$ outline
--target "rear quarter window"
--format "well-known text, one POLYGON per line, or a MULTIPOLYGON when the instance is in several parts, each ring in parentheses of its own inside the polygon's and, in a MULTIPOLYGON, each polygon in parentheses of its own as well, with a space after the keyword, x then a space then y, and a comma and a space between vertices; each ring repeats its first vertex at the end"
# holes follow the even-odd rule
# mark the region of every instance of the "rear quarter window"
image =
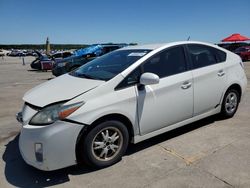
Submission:
POLYGON ((227 61, 226 60, 226 56, 227 56, 225 52, 221 51, 223 50, 214 49, 214 54, 215 52, 216 58, 218 63, 223 62, 227 61))

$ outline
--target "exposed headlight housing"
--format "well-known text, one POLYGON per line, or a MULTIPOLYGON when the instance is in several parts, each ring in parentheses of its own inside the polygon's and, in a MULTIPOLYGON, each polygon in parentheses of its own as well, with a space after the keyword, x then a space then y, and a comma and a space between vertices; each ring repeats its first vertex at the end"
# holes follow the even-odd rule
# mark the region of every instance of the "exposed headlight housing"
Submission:
POLYGON ((84 104, 84 102, 80 102, 68 105, 63 105, 64 103, 65 102, 49 106, 44 108, 34 115, 31 119, 29 123, 31 125, 48 125, 53 123, 58 120, 63 120, 79 108, 84 104))

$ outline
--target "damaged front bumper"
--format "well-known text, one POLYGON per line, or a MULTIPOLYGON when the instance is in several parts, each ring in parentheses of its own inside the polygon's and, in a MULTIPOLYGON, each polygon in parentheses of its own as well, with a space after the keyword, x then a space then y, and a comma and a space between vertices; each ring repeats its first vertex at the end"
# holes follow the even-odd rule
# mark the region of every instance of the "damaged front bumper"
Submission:
POLYGON ((23 122, 23 117, 22 112, 18 112, 16 115, 16 120, 20 123, 22 124, 23 122))

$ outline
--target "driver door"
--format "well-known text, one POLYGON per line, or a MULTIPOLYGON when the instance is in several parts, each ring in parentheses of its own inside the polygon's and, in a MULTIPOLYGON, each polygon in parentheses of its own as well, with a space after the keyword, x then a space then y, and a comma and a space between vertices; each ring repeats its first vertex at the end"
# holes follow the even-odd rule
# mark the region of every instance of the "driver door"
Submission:
POLYGON ((187 65, 183 46, 177 46, 165 50, 155 55, 145 62, 142 66, 142 72, 150 72, 155 74, 160 77, 160 83, 153 85, 147 85, 143 87, 136 87, 137 99, 137 109, 138 119, 140 130, 140 134, 143 135, 160 129, 165 127, 182 121, 192 117, 193 115, 193 85, 192 72, 187 70, 187 65))

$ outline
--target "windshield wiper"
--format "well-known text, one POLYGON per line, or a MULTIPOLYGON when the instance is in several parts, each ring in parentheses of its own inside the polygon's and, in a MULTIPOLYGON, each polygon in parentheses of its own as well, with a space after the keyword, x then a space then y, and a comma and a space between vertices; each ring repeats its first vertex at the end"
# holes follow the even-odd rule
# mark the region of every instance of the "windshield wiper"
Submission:
POLYGON ((90 75, 84 74, 78 74, 80 75, 76 75, 82 78, 92 79, 97 80, 102 80, 106 81, 106 80, 102 78, 96 77, 90 75))
POLYGON ((82 78, 92 79, 96 79, 96 78, 90 75, 84 74, 78 74, 76 75, 82 78))
POLYGON ((71 72, 69 74, 76 77, 84 78, 97 80, 101 80, 108 81, 106 79, 97 77, 82 73, 78 73, 75 71, 71 72))

